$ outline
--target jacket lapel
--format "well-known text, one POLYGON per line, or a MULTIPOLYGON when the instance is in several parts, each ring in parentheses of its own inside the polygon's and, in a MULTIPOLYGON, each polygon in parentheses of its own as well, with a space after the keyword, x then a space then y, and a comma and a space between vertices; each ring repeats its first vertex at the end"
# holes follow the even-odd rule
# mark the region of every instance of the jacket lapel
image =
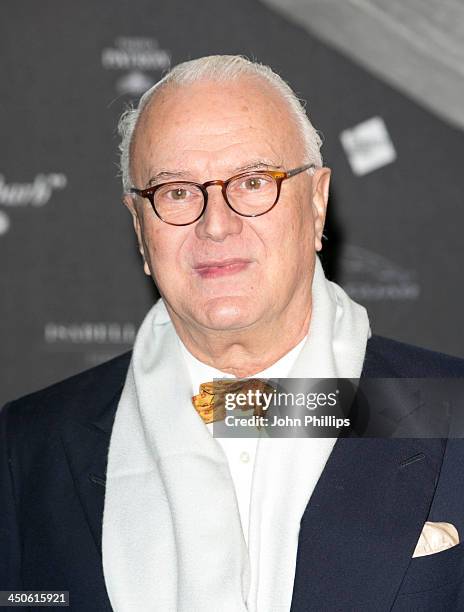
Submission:
POLYGON ((107 459, 112 426, 124 382, 124 379, 119 382, 116 393, 104 406, 92 420, 88 420, 77 418, 68 421, 61 432, 61 436, 66 457, 73 479, 78 498, 91 532, 96 551, 100 558, 98 562, 101 566, 102 525, 104 502, 107 459))
MULTIPOLYGON (((446 439, 384 438, 357 438, 350 431, 347 436, 338 439, 302 517, 298 544, 297 561, 291 612, 330 609, 365 610, 390 609, 398 592, 431 506, 446 447, 446 439)), ((362 378, 400 378, 402 373, 392 370, 389 364, 395 362, 378 358, 368 342, 362 378)), ((407 413, 407 403, 400 402, 399 411, 407 413)))
POLYGON ((443 457, 445 441, 440 439, 422 440, 400 439, 364 439, 340 438, 336 444, 302 518, 298 546, 297 563, 291 612, 340 608, 353 610, 376 609, 389 609, 400 586, 429 510, 443 457))

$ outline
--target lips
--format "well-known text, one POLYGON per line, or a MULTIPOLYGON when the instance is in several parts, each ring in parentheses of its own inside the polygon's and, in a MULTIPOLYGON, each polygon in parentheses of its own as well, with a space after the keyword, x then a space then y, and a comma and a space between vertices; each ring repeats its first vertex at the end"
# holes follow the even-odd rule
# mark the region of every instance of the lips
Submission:
POLYGON ((196 273, 203 278, 214 278, 229 275, 236 274, 246 269, 250 265, 251 261, 247 259, 239 258, 230 258, 232 259, 220 260, 211 260, 200 262, 193 267, 196 273))

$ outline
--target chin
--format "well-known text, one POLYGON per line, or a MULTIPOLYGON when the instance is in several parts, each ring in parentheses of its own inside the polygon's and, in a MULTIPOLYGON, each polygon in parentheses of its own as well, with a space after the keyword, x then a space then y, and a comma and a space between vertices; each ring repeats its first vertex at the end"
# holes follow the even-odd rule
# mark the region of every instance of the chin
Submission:
POLYGON ((222 330, 236 330, 248 327, 254 323, 259 317, 256 308, 256 304, 251 298, 239 297, 222 297, 208 300, 196 314, 195 318, 201 325, 211 329, 222 330))

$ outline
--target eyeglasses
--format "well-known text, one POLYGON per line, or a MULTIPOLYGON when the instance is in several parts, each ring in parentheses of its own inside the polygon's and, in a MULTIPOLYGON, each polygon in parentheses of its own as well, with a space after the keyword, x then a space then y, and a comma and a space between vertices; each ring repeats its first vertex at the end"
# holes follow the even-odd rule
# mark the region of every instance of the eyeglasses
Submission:
POLYGON ((142 190, 134 188, 130 188, 129 192, 148 199, 160 220, 171 225, 182 226, 194 223, 204 214, 208 201, 208 194, 207 187, 220 184, 224 199, 229 207, 237 214, 247 217, 257 217, 269 212, 278 202, 282 182, 306 170, 315 168, 315 164, 308 164, 297 168, 286 171, 255 171, 242 173, 225 180, 211 180, 202 184, 188 181, 178 181, 159 184, 142 190))

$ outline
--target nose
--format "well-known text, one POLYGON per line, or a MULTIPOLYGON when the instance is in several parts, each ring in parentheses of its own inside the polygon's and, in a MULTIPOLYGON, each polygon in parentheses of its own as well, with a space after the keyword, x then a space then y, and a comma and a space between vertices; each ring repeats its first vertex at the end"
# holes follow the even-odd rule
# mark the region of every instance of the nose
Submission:
POLYGON ((208 200, 205 212, 199 221, 195 226, 195 231, 199 239, 210 239, 214 241, 221 242, 225 240, 228 235, 241 233, 243 225, 242 218, 229 207, 222 194, 222 189, 220 185, 210 185, 208 188, 208 200))

